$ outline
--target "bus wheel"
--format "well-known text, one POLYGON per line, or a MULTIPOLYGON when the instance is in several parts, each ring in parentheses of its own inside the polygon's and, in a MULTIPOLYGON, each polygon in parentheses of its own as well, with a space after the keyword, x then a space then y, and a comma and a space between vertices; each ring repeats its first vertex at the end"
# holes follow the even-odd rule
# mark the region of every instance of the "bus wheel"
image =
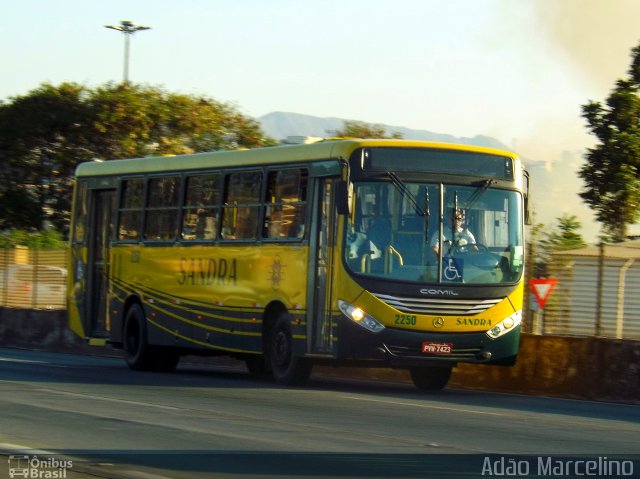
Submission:
POLYGON ((171 372, 175 370, 180 359, 180 356, 174 347, 149 347, 152 353, 151 358, 152 363, 148 369, 159 372, 171 372))
POLYGON ((311 373, 312 365, 310 361, 299 357, 295 357, 293 349, 293 341, 290 318, 288 314, 285 313, 280 315, 276 321, 271 333, 269 353, 269 362, 274 377, 277 383, 283 385, 303 385, 308 379, 311 373))
POLYGON ((260 377, 265 375, 270 372, 268 367, 266 363, 265 357, 261 355, 254 355, 245 357, 245 365, 251 376, 260 377))
POLYGON ((452 371, 452 367, 419 367, 410 369, 410 374, 414 384, 418 389, 426 391, 434 391, 443 389, 447 384, 450 378, 452 371))
POLYGON ((147 341, 146 321, 142 307, 138 304, 134 302, 129 308, 125 317, 124 334, 123 333, 125 358, 127 365, 134 370, 148 370, 152 364, 151 357, 151 351, 147 341))

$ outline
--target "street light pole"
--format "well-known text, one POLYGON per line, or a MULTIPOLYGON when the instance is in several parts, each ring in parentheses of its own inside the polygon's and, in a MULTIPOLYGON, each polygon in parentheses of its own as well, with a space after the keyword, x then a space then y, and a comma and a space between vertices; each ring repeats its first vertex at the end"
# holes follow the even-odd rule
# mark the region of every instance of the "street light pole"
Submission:
POLYGON ((136 25, 132 22, 127 20, 123 20, 120 25, 115 26, 113 25, 105 25, 105 28, 107 28, 122 32, 125 37, 124 66, 124 83, 128 83, 129 79, 129 59, 130 37, 133 34, 138 31, 147 30, 151 28, 146 26, 136 25))

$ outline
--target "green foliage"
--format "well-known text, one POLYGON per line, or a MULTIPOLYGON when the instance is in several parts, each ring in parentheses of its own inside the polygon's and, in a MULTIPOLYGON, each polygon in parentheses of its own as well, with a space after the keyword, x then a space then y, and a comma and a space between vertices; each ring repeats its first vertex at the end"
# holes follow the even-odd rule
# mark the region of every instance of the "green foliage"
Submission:
POLYGON ((556 218, 557 223, 551 230, 547 230, 544 224, 538 224, 534 225, 531 235, 532 239, 535 243, 534 272, 534 277, 543 277, 547 276, 547 266, 551 259, 551 255, 557 252, 581 248, 587 246, 579 230, 583 226, 575 215, 564 214, 563 216, 556 218))
POLYGON ((11 248, 18 246, 25 246, 31 249, 58 249, 66 247, 66 243, 63 238, 61 232, 49 230, 35 232, 31 231, 16 229, 0 233, 0 248, 4 249, 11 248))
POLYGON ((566 250, 582 248, 586 245, 582 236, 578 231, 582 227, 581 223, 575 215, 569 215, 565 214, 561 217, 557 218, 557 226, 549 232, 544 234, 544 238, 541 242, 543 246, 549 251, 554 252, 566 250))
POLYGON ((89 110, 84 103, 86 92, 83 87, 66 83, 56 87, 45 84, 23 97, 14 98, 11 102, 0 105, 0 228, 18 227, 27 228, 42 227, 45 218, 50 215, 55 222, 64 219, 69 206, 70 183, 69 178, 76 164, 87 157, 87 141, 84 127, 89 110))
POLYGON ((387 135, 385 127, 381 125, 369 124, 364 122, 354 121, 345 121, 342 129, 339 129, 334 132, 335 136, 346 138, 368 138, 383 139, 387 138, 400 139, 404 137, 400 132, 394 132, 390 135, 387 135))
POLYGON ((78 163, 98 158, 106 160, 133 157, 190 153, 225 149, 248 148, 272 145, 273 141, 264 137, 256 121, 241 114, 233 107, 205 97, 171 93, 155 87, 127 83, 109 84, 93 89, 73 83, 64 83, 58 86, 44 84, 27 94, 0 104, 0 228, 42 228, 49 222, 62 232, 68 228, 73 173, 78 163))
POLYGON ((604 225, 604 234, 615 241, 625 241, 628 225, 636 222, 640 216, 640 131, 640 45, 632 49, 632 62, 629 72, 629 78, 625 80, 618 80, 605 105, 592 101, 582 107, 583 116, 586 120, 591 133, 598 137, 599 143, 588 151, 586 157, 587 162, 579 173, 587 186, 580 196, 595 210, 598 221, 604 225))

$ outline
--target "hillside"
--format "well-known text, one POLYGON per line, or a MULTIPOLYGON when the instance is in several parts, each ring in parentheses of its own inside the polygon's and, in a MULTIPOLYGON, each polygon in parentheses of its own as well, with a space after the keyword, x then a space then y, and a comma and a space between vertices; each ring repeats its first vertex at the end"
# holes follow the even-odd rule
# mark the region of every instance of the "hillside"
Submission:
MULTIPOLYGON (((266 135, 279 140, 292 136, 328 137, 333 136, 336 130, 343 127, 345 121, 350 121, 339 118, 321 118, 303 114, 284 112, 273 112, 257 118, 257 119, 266 135)), ((427 130, 417 130, 399 126, 383 125, 387 133, 400 132, 405 139, 467 144, 502 149, 510 149, 496 138, 480 135, 470 138, 432 132, 427 130)))

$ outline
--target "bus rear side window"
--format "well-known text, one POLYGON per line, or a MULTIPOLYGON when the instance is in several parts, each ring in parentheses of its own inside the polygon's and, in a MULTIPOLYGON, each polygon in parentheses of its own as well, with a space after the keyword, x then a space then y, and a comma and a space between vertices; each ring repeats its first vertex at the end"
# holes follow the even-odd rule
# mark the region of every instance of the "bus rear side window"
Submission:
POLYGON ((168 176, 166 177, 154 177, 149 180, 147 205, 144 236, 146 240, 172 240, 176 238, 177 233, 178 206, 180 183, 180 176, 168 176))
POLYGON ((136 240, 140 239, 140 227, 142 215, 143 197, 143 179, 141 178, 122 180, 121 189, 121 197, 118 224, 118 240, 136 240))
POLYGON ((74 226, 72 237, 73 243, 83 243, 85 239, 86 229, 86 224, 88 217, 88 206, 87 185, 87 181, 79 181, 77 187, 75 202, 74 218, 73 222, 74 226))

